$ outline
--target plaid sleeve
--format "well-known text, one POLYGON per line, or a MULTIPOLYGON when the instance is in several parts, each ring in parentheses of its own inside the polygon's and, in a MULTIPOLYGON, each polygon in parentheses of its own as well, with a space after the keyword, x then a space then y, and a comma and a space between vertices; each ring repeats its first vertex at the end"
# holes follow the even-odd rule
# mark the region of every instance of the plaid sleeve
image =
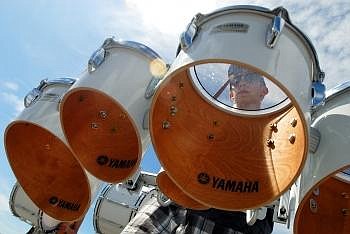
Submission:
POLYGON ((166 207, 161 206, 157 201, 156 197, 153 197, 139 210, 135 216, 127 225, 122 232, 122 234, 133 233, 150 233, 154 234, 163 233, 175 233, 179 226, 185 222, 186 218, 186 209, 180 207, 175 205, 171 205, 166 207))
POLYGON ((195 211, 186 209, 176 205, 172 205, 165 207, 161 206, 155 197, 153 197, 139 210, 134 218, 127 225, 122 232, 122 234, 127 234, 131 233, 144 234, 148 233, 155 234, 205 234, 267 234, 272 232, 273 226, 272 217, 269 212, 264 220, 259 220, 252 226, 247 226, 245 219, 245 214, 241 212, 227 211, 212 209, 205 211, 195 211))

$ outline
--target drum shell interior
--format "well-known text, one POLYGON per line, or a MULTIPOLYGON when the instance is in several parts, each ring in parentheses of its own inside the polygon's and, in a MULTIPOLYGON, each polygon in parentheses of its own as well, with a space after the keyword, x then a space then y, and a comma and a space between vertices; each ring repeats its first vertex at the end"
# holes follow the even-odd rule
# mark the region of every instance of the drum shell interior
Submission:
POLYGON ((249 9, 228 10, 198 17, 197 26, 197 33, 191 45, 181 50, 154 96, 150 112, 151 136, 157 155, 168 176, 188 195, 199 202, 210 207, 229 210, 243 210, 257 208, 269 203, 276 199, 288 189, 300 174, 307 157, 309 138, 309 127, 311 120, 310 106, 311 98, 311 86, 315 72, 315 58, 312 49, 300 32, 286 22, 282 32, 274 48, 266 47, 266 34, 275 15, 249 9), (283 91, 290 100, 290 105, 273 111, 230 113, 204 98, 199 87, 193 84, 189 71, 194 65, 216 63, 236 64, 265 77, 283 91), (278 122, 278 132, 272 132, 270 125, 278 122), (234 26, 245 25, 247 30, 241 31, 234 26), (201 189, 198 183, 206 184, 201 189), (298 125, 291 124, 295 120, 298 125), (177 113, 171 113, 172 108, 177 113), (234 191, 228 194, 228 190, 234 191), (223 193, 217 191, 222 189, 223 193))
POLYGON ((61 107, 61 114, 62 126, 66 137, 72 148, 85 168, 93 175, 102 180, 113 183, 120 182, 131 176, 135 171, 139 165, 140 161, 150 142, 150 138, 148 128, 148 112, 151 100, 145 97, 146 88, 153 77, 150 70, 151 59, 138 52, 125 48, 120 47, 109 49, 104 62, 94 72, 85 72, 64 97, 61 107), (98 155, 104 155, 108 157, 110 163, 112 159, 132 161, 131 166, 125 169, 111 167, 103 165, 102 167, 96 162, 98 155), (83 95, 86 101, 76 101, 83 95), (96 131, 90 127, 95 124, 96 124, 96 131), (105 113, 104 117, 99 113, 105 113), (108 148, 108 153, 104 150, 108 148), (115 143, 119 143, 117 147, 115 143))
POLYGON ((306 156, 307 144, 306 127, 299 109, 292 106, 270 115, 247 118, 222 111, 207 102, 197 93, 188 77, 188 74, 185 69, 168 77, 161 85, 155 95, 151 110, 151 136, 158 158, 170 178, 188 195, 199 202, 209 207, 232 210, 244 210, 259 207, 271 202, 277 198, 290 186, 300 173, 306 156), (203 173, 208 175, 208 183, 200 185, 198 177, 203 173), (276 148, 271 150, 266 143, 266 139, 274 139, 276 148), (272 123, 277 123, 279 131, 273 132, 270 127, 272 123), (171 115, 170 110, 171 106, 175 106, 177 110, 176 115, 171 115), (298 139, 292 143, 288 140, 291 135, 295 135, 298 139), (257 190, 248 189, 245 193, 243 187, 247 183, 246 187, 252 188, 256 185, 257 190), (289 122, 294 119, 298 122, 297 126, 292 126, 289 122), (169 123, 167 127, 163 127, 165 122, 169 123), (239 189, 235 192, 236 184, 239 189), (233 191, 229 192, 234 186, 233 191))
POLYGON ((59 121, 58 103, 63 93, 68 89, 66 85, 50 85, 44 89, 42 94, 37 101, 22 111, 15 121, 9 124, 5 132, 5 148, 10 165, 19 182, 32 201, 41 209, 46 213, 57 220, 68 221, 72 221, 80 218, 85 212, 90 202, 90 186, 83 169, 66 143, 59 121))

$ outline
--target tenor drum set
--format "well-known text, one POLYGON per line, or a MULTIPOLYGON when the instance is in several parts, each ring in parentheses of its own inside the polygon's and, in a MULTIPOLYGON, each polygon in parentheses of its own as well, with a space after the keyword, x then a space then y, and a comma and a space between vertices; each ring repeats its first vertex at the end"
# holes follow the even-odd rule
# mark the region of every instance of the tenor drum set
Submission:
POLYGON ((44 80, 25 97, 25 108, 15 121, 9 124, 5 132, 5 146, 8 160, 19 183, 15 185, 10 201, 12 213, 35 226, 42 225, 39 220, 43 215, 51 218, 53 224, 45 224, 51 227, 62 221, 74 221, 84 216, 94 198, 98 197, 94 212, 94 226, 97 233, 119 233, 143 206, 155 196, 164 207, 174 202, 188 208, 202 210, 210 208, 246 212, 247 222, 250 226, 258 219, 263 219, 267 207, 275 206, 274 222, 284 223, 296 233, 349 233, 350 211, 350 161, 347 146, 350 142, 350 83, 346 83, 326 92, 323 82, 324 78, 315 49, 307 36, 293 24, 286 9, 280 7, 272 10, 254 6, 231 6, 206 14, 197 14, 181 35, 176 58, 169 66, 153 49, 137 42, 116 40, 110 37, 91 55, 87 68, 77 80, 67 78, 48 81, 44 80), (139 171, 140 162, 151 142, 162 167, 157 175, 139 171), (103 181, 110 183, 97 195, 103 181))

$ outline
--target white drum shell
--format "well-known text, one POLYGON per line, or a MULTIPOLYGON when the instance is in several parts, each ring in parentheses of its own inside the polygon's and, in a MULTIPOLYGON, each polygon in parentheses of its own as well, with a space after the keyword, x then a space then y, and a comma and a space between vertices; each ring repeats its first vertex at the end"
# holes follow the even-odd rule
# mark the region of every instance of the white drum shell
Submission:
POLYGON ((50 85, 43 89, 43 92, 37 101, 36 101, 29 106, 24 109, 17 118, 16 120, 22 120, 27 121, 40 126, 44 128, 56 136, 63 142, 67 145, 67 142, 64 136, 60 123, 59 108, 58 106, 61 98, 67 90, 68 90, 69 86, 62 84, 56 84, 54 85, 50 85))
POLYGON ((122 105, 132 119, 137 128, 142 145, 142 156, 150 142, 149 130, 144 125, 148 126, 148 112, 150 105, 151 99, 145 98, 146 89, 148 85, 153 77, 150 71, 150 67, 151 59, 138 51, 126 48, 118 47, 108 49, 104 62, 92 72, 85 71, 69 91, 70 92, 76 88, 85 87, 98 90, 108 95, 122 105))
POLYGON ((306 121, 310 121, 310 117, 311 83, 313 75, 313 60, 310 51, 296 31, 286 23, 275 47, 271 49, 266 46, 266 32, 272 22, 273 16, 262 12, 247 10, 233 10, 211 15, 200 27, 198 34, 191 45, 186 52, 181 51, 169 70, 169 74, 182 67, 193 64, 212 62, 238 62, 248 65, 252 69, 263 74, 270 79, 282 89, 294 102, 298 104, 305 116, 306 121), (214 33, 213 30, 216 26, 225 23, 241 23, 249 25, 249 29, 246 33, 232 32, 214 33))
POLYGON ((129 190, 122 184, 109 184, 104 190, 99 198, 98 198, 94 212, 94 222, 95 232, 102 234, 111 234, 120 233, 129 222, 136 214, 139 209, 152 197, 157 195, 156 189, 152 186, 142 186, 135 190, 129 190))
POLYGON ((342 93, 326 101, 325 105, 318 108, 313 115, 314 119, 311 126, 315 128, 320 132, 321 136, 318 148, 315 153, 309 153, 305 166, 301 175, 300 186, 301 190, 300 195, 301 198, 316 184, 326 177, 340 170, 350 166, 349 150, 350 134, 350 90, 348 87, 346 90, 342 90, 342 93))

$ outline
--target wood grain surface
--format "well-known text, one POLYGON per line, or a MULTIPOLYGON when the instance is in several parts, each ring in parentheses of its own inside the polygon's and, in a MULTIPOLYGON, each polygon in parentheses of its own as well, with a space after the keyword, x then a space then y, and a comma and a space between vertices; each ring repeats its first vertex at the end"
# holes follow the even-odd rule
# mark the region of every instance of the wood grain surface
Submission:
POLYGON ((162 165, 169 177, 190 197, 207 206, 227 210, 241 210, 259 207, 276 199, 286 190, 299 175, 307 154, 307 132, 299 113, 292 105, 273 114, 256 117, 239 115, 224 111, 203 99, 194 88, 186 70, 182 70, 172 76, 168 76, 156 92, 152 103, 150 115, 151 137, 155 150, 162 165), (268 147, 267 139, 272 139, 275 147, 268 147), (270 124, 277 124, 277 132, 272 131, 270 124), (289 139, 293 133, 296 138, 292 144, 289 139), (296 118, 297 124, 293 127, 290 122, 296 118))
POLYGON ((7 156, 14 174, 26 193, 37 206, 50 216, 56 219, 66 221, 73 221, 78 219, 83 216, 90 205, 90 190, 89 183, 83 169, 70 150, 59 138, 47 130, 35 124, 25 121, 14 121, 7 129, 5 133, 5 145, 7 156))
POLYGON ((112 98, 100 91, 87 88, 77 88, 65 95, 61 105, 60 113, 63 130, 69 144, 79 160, 86 169, 96 177, 104 181, 115 183, 123 181, 134 173, 139 166, 141 157, 141 144, 137 134, 137 130, 126 110, 112 98))
POLYGON ((318 195, 313 192, 315 188, 310 191, 304 198, 300 204, 294 222, 294 234, 327 234, 331 233, 342 234, 346 234, 350 233, 350 185, 348 182, 344 182, 333 177, 327 177, 317 187, 319 191, 318 195))

